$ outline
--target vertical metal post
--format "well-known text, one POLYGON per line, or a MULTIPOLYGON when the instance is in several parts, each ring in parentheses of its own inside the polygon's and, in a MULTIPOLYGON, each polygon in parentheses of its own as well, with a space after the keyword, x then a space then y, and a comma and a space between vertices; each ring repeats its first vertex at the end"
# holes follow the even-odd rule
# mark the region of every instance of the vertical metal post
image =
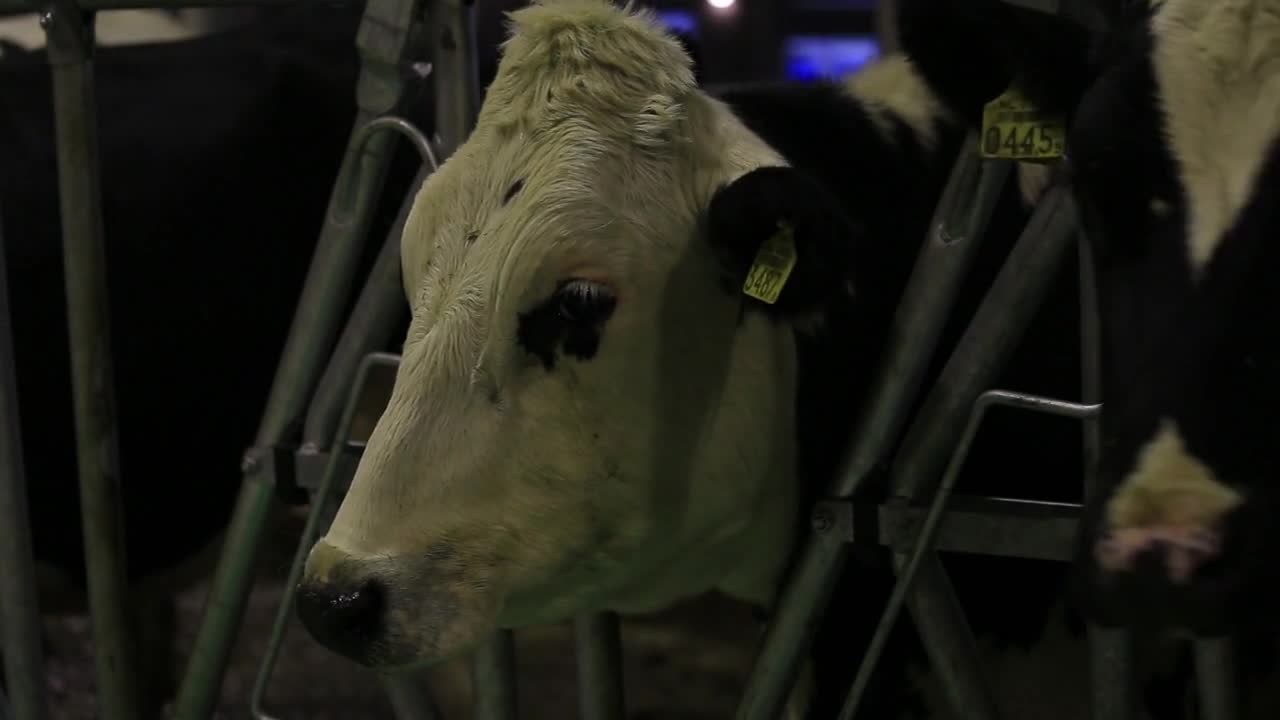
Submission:
MULTIPOLYGON (((1094 720, 1129 720, 1136 716, 1137 707, 1132 652, 1132 635, 1124 628, 1104 628, 1090 623, 1087 630, 1090 659, 1090 679, 1094 720)), ((1077 233, 1079 266, 1081 353, 1081 383, 1082 401, 1089 404, 1101 402, 1103 392, 1100 367, 1101 335, 1096 276, 1091 247, 1083 226, 1077 233)), ((1098 493, 1098 472, 1101 454, 1101 420, 1099 415, 1082 420, 1083 446, 1084 496, 1087 505, 1098 493)))
POLYGON ((515 676, 515 656, 513 636, 511 630, 500 630, 476 650, 472 668, 475 720, 515 720, 518 716, 517 691, 515 676))
POLYGON ((0 218, 0 579, 0 638, 3 653, 5 685, 12 695, 13 712, 16 720, 44 720, 49 717, 43 657, 27 494, 22 452, 18 392, 8 291, 2 218, 0 218))
POLYGON ((474 17, 474 2, 470 0, 431 0, 429 13, 436 94, 436 141, 442 161, 463 143, 473 128, 478 110, 480 94, 478 84, 477 56, 474 17))
POLYGON ((1237 694, 1234 648, 1234 641, 1228 636, 1223 638, 1201 639, 1194 642, 1194 649, 1197 684, 1202 720, 1234 720, 1240 716, 1237 694))
POLYGON ((582 720, 624 720, 625 714, 621 638, 619 617, 614 613, 604 612, 575 618, 576 660, 578 674, 579 709, 582 720))
MULTIPOLYGON (((896 315, 883 363, 872 385, 873 395, 862 410, 849 452, 829 494, 846 499, 877 468, 907 421, 909 407, 917 395, 952 302, 976 254, 1012 165, 1002 161, 983 161, 978 157, 976 136, 970 135, 961 149, 939 203, 896 315)), ((768 627, 736 716, 742 720, 776 720, 797 677, 802 655, 807 651, 847 555, 847 545, 829 535, 812 534, 802 549, 793 578, 784 588, 773 618, 768 627)))
POLYGON ((136 664, 136 641, 125 605, 127 582, 112 363, 94 90, 92 17, 85 18, 72 0, 55 0, 40 19, 48 34, 48 52, 52 76, 60 202, 80 488, 90 609, 92 618, 101 716, 106 720, 135 720, 139 715, 136 664))
POLYGON ((174 706, 174 720, 205 720, 212 712, 248 598, 255 561, 275 491, 274 465, 266 460, 285 436, 291 423, 301 416, 339 327, 338 315, 353 282, 355 260, 366 231, 368 214, 363 210, 377 196, 386 178, 394 137, 381 132, 357 149, 357 132, 376 116, 393 110, 404 94, 400 68, 409 47, 410 30, 417 0, 368 0, 356 43, 362 59, 356 94, 358 112, 339 175, 332 192, 321 233, 273 383, 253 449, 246 456, 243 466, 244 477, 186 672, 174 706), (354 204, 348 201, 341 178, 359 168, 354 204), (341 211, 354 208, 349 215, 341 211))

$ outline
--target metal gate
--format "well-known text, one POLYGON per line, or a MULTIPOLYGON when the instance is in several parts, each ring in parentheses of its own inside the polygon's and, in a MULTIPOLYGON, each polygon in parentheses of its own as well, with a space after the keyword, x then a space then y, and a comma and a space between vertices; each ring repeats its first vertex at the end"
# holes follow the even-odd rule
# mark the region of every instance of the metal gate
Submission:
MULTIPOLYGON (((936 553, 950 551, 1068 561, 1080 506, 953 496, 953 484, 986 409, 997 404, 1068 417, 1084 423, 1085 493, 1092 493, 1099 448, 1098 328, 1091 267, 1070 196, 1060 183, 1042 199, 916 416, 907 411, 921 395, 925 371, 950 307, 1012 167, 1009 162, 979 160, 976 138, 970 136, 956 161, 905 294, 873 395, 863 410, 842 469, 813 513, 812 529, 767 632, 736 716, 742 720, 772 720, 779 715, 816 629, 809 620, 823 612, 853 539, 854 498, 861 483, 894 449, 890 500, 875 508, 877 541, 893 550, 898 579, 840 717, 851 719, 893 622, 906 604, 956 716, 968 720, 996 720, 995 702, 978 668, 975 646, 936 553), (1049 279, 1074 245, 1079 253, 1083 398, 1070 402, 989 388, 1046 293, 1049 279)), ((418 186, 469 133, 479 104, 471 3, 466 0, 367 0, 357 40, 361 61, 357 115, 299 305, 257 434, 243 461, 243 485, 174 711, 177 720, 209 719, 249 594, 253 566, 271 502, 287 465, 296 466, 295 482, 312 493, 312 507, 250 702, 254 717, 268 720, 264 700, 305 554, 334 513, 334 494, 349 481, 360 449, 347 441, 355 403, 372 368, 397 364, 398 357, 374 351, 389 342, 395 310, 403 300, 399 280, 398 237, 418 186), (386 174, 396 132, 408 138, 424 161, 350 317, 339 317, 367 231, 368 217, 386 174), (428 56, 437 87, 437 134, 430 140, 396 114, 405 88, 399 69, 428 56), (305 417, 302 444, 285 445, 286 427, 305 417)), ((124 616, 120 510, 116 503, 114 399, 110 375, 92 62, 92 11, 113 8, 265 4, 285 0, 0 0, 0 12, 41 10, 52 71, 83 513, 100 694, 105 720, 131 720, 138 715, 134 668, 124 616)), ((0 226, 0 513, 0 578, 34 578, 17 421, 17 404, 0 226)), ((47 717, 34 581, 0 584, 0 628, 13 718, 28 720, 47 717)), ((587 720, 624 718, 618 617, 605 613, 576 619, 581 715, 587 720)), ((1094 720, 1128 720, 1136 716, 1129 639, 1124 632, 1089 628, 1094 720)), ((475 653, 476 718, 514 719, 517 711, 512 635, 502 630, 475 653)), ((1229 640, 1198 643, 1196 657, 1204 718, 1215 720, 1235 717, 1229 640)), ((405 678, 386 682, 386 690, 401 719, 439 717, 426 687, 405 678)), ((1006 0, 1049 12, 1080 13, 1070 0, 1006 0)), ((0 696, 0 720, 10 712, 0 696)))

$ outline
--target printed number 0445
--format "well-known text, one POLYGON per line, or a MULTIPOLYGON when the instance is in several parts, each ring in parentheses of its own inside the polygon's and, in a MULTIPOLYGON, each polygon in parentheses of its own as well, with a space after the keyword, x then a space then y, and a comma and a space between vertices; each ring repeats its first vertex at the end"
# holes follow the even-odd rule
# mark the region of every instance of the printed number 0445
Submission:
POLYGON ((1045 126, 1035 125, 1014 125, 1001 132, 1002 128, 998 126, 988 128, 984 137, 984 153, 990 155, 1019 156, 1050 154, 1055 150, 1054 136, 1045 126))

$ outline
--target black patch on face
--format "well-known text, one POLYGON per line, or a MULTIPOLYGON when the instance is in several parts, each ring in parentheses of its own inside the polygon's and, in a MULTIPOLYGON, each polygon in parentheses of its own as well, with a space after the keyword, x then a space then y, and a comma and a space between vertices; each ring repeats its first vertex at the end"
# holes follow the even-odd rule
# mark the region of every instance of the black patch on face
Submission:
POLYGON ((470 245, 470 244, 474 243, 477 238, 479 233, 476 231, 472 231, 467 233, 465 240, 466 244, 470 245))
POLYGON ((603 335, 604 326, 616 307, 616 298, 605 286, 582 280, 567 280, 561 282, 553 294, 532 309, 518 316, 517 341, 524 350, 539 359, 547 371, 554 370, 558 352, 562 352, 582 361, 590 360, 596 354, 603 335))
POLYGON ((524 183, 524 179, 519 179, 509 187, 503 198, 502 204, 506 205, 523 189, 524 183))

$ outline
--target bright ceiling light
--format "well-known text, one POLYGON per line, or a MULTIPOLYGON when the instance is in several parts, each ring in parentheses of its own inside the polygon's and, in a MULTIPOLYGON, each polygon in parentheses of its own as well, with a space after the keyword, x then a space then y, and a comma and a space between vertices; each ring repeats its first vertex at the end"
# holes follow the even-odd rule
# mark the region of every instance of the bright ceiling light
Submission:
POLYGON ((708 4, 717 9, 727 9, 734 5, 735 0, 707 0, 708 4))

